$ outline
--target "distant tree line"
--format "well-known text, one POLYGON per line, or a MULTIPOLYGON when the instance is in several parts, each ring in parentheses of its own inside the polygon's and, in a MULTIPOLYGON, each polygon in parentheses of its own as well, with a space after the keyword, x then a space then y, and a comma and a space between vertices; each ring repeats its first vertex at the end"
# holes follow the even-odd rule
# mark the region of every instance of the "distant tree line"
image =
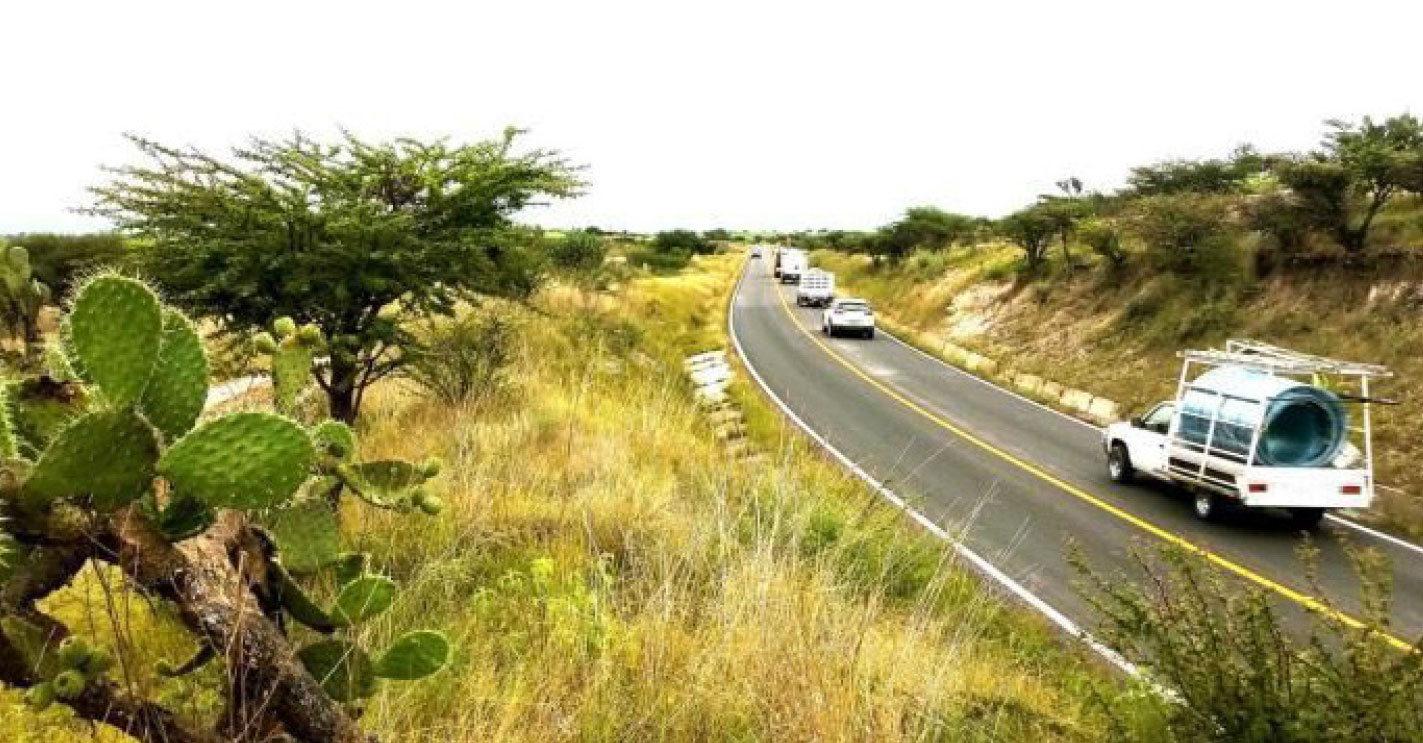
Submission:
POLYGON ((1406 216, 1423 210, 1423 126, 1414 115, 1404 114, 1378 121, 1365 117, 1359 122, 1329 121, 1320 146, 1311 152, 1265 154, 1246 144, 1222 158, 1166 161, 1132 168, 1124 187, 1113 193, 1090 191, 1075 176, 1058 181, 1056 192, 1039 196, 1034 202, 996 221, 925 207, 909 208, 901 218, 874 231, 820 231, 795 235, 797 245, 867 253, 879 261, 897 262, 916 251, 933 251, 996 239, 1013 243, 1022 250, 1022 270, 1030 275, 1040 272, 1060 253, 1057 263, 1069 272, 1085 263, 1076 250, 1091 251, 1110 267, 1121 267, 1138 255, 1154 268, 1188 275, 1238 267, 1243 234, 1260 235, 1255 260, 1263 270, 1294 261, 1357 262, 1413 240, 1423 242, 1423 222, 1406 216), (1402 218, 1386 219, 1393 208, 1402 218))

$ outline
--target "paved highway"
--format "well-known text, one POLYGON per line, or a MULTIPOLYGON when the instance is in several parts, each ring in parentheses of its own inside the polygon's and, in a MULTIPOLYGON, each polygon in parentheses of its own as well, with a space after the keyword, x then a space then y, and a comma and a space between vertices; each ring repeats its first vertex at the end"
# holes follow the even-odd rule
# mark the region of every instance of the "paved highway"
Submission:
MULTIPOLYGON (((933 359, 881 332, 875 340, 827 338, 819 333, 819 310, 795 308, 792 287, 781 287, 770 275, 769 259, 751 259, 729 310, 731 329, 744 361, 774 396, 809 428, 855 465, 954 535, 1043 603, 1090 630, 1091 616, 1072 586, 1077 577, 1065 559, 1067 543, 1075 542, 1097 568, 1137 575, 1127 550, 1133 545, 1173 544, 1202 552, 1242 582, 1269 590, 1285 606, 1297 608, 1314 603, 1295 552, 1304 537, 1280 517, 1252 514, 1216 524, 1197 520, 1186 495, 1161 485, 1116 485, 1107 478, 1098 429, 1047 409, 933 359)), ((1356 583, 1343 550, 1344 542, 1381 551, 1393 564, 1396 593, 1391 641, 1401 646, 1423 635, 1423 549, 1330 520, 1315 533, 1321 584, 1346 621, 1356 616, 1356 583)))

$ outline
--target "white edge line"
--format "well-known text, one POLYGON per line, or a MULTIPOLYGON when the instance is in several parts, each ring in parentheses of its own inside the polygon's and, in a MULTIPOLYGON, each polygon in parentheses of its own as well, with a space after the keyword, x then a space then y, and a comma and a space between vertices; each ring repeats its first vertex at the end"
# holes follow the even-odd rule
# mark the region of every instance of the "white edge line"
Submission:
POLYGON ((748 262, 739 276, 728 305, 727 316, 729 335, 738 356, 762 390, 797 427, 871 488, 932 534, 947 543, 979 571, 1001 585, 1022 601, 1046 617, 1066 633, 1082 641, 1095 652, 1121 671, 1132 677, 1142 677, 1140 669, 1113 649, 1099 641, 1078 624, 960 541, 877 480, 811 428, 778 396, 760 375, 743 350, 735 329, 735 304, 743 279, 750 268, 748 262))
MULTIPOLYGON (((1006 387, 962 369, 903 340, 892 332, 881 329, 884 335, 895 342, 933 362, 955 373, 990 387, 1001 393, 1018 399, 1040 409, 1096 431, 1101 431, 1103 427, 1053 408, 1041 402, 1027 397, 1006 387)), ((1400 548, 1419 554, 1423 554, 1423 546, 1406 540, 1330 512, 1324 517, 1330 521, 1358 531, 1400 548)))

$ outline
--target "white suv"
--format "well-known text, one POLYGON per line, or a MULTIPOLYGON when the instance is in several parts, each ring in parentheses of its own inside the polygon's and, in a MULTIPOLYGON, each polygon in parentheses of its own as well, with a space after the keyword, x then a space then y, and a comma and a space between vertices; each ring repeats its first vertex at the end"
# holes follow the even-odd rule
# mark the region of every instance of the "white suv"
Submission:
POLYGON ((852 332, 872 339, 875 334, 875 322, 873 313, 868 302, 862 299, 852 298, 835 299, 822 314, 822 333, 834 337, 844 331, 852 332))

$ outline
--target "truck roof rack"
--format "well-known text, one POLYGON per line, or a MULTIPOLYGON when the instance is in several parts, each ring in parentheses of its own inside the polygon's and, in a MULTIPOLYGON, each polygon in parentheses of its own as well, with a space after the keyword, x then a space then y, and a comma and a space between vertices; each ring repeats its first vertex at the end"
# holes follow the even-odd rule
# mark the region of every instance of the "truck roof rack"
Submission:
POLYGON ((1225 349, 1189 350, 1180 352, 1179 356, 1190 361, 1212 365, 1234 365, 1281 373, 1308 374, 1324 373, 1368 377, 1390 377, 1393 373, 1387 368, 1380 365, 1338 360, 1304 353, 1249 339, 1232 339, 1227 342, 1225 349))

